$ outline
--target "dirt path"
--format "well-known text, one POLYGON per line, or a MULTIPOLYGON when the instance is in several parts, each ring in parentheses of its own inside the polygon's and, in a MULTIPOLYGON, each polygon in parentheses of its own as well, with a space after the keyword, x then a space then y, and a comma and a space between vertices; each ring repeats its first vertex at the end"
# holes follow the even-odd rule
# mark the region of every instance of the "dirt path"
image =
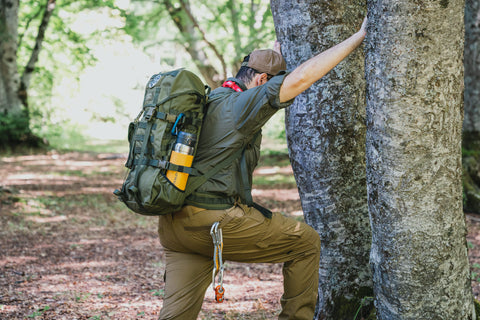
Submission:
MULTIPOLYGON (((0 220, 0 319, 156 319, 162 303, 163 287, 163 252, 156 235, 156 219, 132 214, 111 194, 122 183, 124 157, 120 155, 109 154, 53 153, 44 155, 2 157, 0 162, 0 220)), ((274 319, 280 308, 279 301, 282 290, 281 266, 277 264, 241 264, 228 262, 225 275, 226 303, 214 303, 212 290, 208 290, 200 319, 274 319)), ((275 210, 295 215, 301 220, 301 209, 297 191, 291 184, 283 183, 273 187, 257 186, 253 196, 275 210)), ((480 276, 480 217, 468 215, 470 256, 475 280, 472 285, 477 296, 480 292, 477 280, 480 276)), ((260 168, 257 175, 291 175, 291 167, 278 168, 260 168)))

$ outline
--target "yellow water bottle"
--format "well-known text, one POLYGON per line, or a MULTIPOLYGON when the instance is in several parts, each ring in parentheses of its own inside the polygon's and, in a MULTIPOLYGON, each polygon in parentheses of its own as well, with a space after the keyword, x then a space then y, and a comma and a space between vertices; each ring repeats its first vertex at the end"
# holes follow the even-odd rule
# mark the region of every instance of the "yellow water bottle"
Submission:
MULTIPOLYGON (((170 157, 170 162, 174 164, 189 167, 192 165, 194 156, 193 157, 197 136, 191 133, 180 131, 177 136, 177 139, 173 150, 170 157)), ((183 191, 185 190, 189 174, 187 173, 170 170, 168 170, 166 174, 167 179, 175 185, 179 189, 183 191)))

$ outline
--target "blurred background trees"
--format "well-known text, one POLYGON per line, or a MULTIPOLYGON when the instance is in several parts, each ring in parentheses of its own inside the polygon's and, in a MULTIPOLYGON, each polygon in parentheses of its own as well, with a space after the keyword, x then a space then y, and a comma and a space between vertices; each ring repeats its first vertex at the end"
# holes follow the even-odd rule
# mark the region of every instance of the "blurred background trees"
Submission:
POLYGON ((211 87, 215 87, 227 77, 235 73, 245 55, 256 47, 272 47, 275 37, 273 22, 268 0, 237 1, 175 0, 154 1, 144 0, 110 0, 94 1, 52 0, 34 1, 2 0, 0 10, 0 71, 0 146, 3 150, 24 144, 36 146, 48 141, 53 147, 68 148, 90 140, 89 136, 102 139, 123 139, 125 123, 137 112, 143 97, 143 87, 151 74, 179 67, 186 67, 198 73, 211 87))
MULTIPOLYGON (((63 129, 58 127, 54 115, 56 109, 63 109, 63 106, 56 105, 54 96, 70 95, 72 91, 59 93, 55 91, 65 78, 77 79, 86 66, 94 65, 96 60, 89 47, 92 41, 96 41, 102 32, 107 32, 109 36, 115 35, 115 30, 93 30, 89 34, 80 32, 78 23, 83 14, 90 12, 108 12, 112 15, 119 14, 119 10, 113 1, 74 1, 70 0, 58 1, 53 0, 37 1, 28 1, 2 0, 0 10, 0 147, 7 148, 23 145, 37 147, 48 141, 49 133, 56 132, 58 136, 63 129)), ((67 126, 66 122, 61 125, 67 126)))
POLYGON ((465 44, 464 57, 465 77, 464 112, 463 135, 463 159, 462 157, 464 172, 463 178, 464 192, 464 208, 469 212, 480 213, 480 1, 476 0, 466 0, 465 5, 465 44))
POLYGON ((254 0, 247 1, 221 0, 208 1, 204 0, 173 0, 151 1, 133 0, 127 20, 126 30, 137 43, 141 43, 145 46, 154 48, 167 41, 175 47, 180 47, 187 52, 189 57, 204 79, 213 88, 217 87, 227 76, 239 69, 243 57, 258 46, 271 46, 275 38, 273 22, 268 1, 254 0))

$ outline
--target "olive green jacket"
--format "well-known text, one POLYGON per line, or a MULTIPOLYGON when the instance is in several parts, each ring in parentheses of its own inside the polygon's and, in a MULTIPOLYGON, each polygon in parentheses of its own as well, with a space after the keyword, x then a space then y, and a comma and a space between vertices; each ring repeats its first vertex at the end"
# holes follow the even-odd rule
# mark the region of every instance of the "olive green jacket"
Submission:
POLYGON ((269 80, 266 84, 249 89, 238 79, 231 78, 244 92, 237 92, 230 88, 221 87, 213 90, 209 97, 209 101, 193 165, 200 173, 204 174, 225 160, 239 149, 245 149, 243 155, 221 170, 201 186, 191 195, 187 199, 187 204, 208 209, 225 209, 231 207, 236 201, 247 205, 251 199, 252 174, 258 162, 260 153, 261 135, 261 127, 280 109, 289 106, 294 100, 283 103, 279 103, 279 90, 287 73, 283 72, 269 80))

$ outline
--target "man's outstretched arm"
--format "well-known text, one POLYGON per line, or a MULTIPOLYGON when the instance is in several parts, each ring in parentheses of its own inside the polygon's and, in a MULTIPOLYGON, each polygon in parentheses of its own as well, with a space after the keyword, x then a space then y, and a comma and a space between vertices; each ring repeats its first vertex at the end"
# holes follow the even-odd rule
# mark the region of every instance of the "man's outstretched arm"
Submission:
POLYGON ((365 18, 359 31, 347 39, 308 60, 296 68, 289 74, 285 78, 280 90, 279 95, 280 102, 285 102, 291 100, 310 87, 314 83, 320 79, 332 69, 360 45, 363 41, 366 35, 366 29, 367 19, 365 18))

